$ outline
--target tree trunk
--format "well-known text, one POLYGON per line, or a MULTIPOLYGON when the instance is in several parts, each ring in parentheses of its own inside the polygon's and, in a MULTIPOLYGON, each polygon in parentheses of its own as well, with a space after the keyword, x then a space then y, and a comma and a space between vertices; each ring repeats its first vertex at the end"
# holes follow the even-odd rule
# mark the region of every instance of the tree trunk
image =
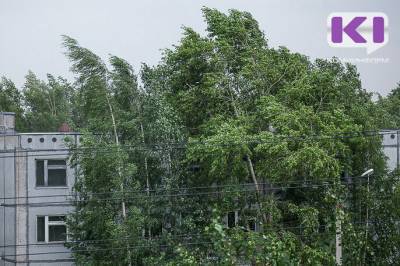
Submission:
MULTIPOLYGON (((247 162, 251 177, 255 187, 256 191, 257 200, 259 205, 258 207, 261 209, 262 209, 262 204, 260 200, 260 190, 259 185, 254 169, 253 163, 249 154, 245 154, 247 162)), ((233 98, 233 96, 231 93, 231 100, 232 106, 234 110, 235 117, 238 118, 239 116, 239 112, 235 102, 233 98)), ((268 220, 266 215, 264 214, 266 213, 262 213, 264 223, 267 223, 268 220)))
MULTIPOLYGON (((146 179, 146 191, 149 198, 150 195, 150 184, 148 167, 148 163, 147 158, 146 151, 145 149, 144 163, 146 179)), ((145 136, 144 129, 142 121, 142 116, 140 111, 141 122, 140 123, 141 134, 142 140, 142 144, 145 145, 145 136)), ((151 238, 151 229, 149 226, 148 231, 149 238, 151 238)), ((149 217, 150 216, 149 214, 149 210, 148 213, 149 217)))
MULTIPOLYGON (((112 121, 113 129, 115 137, 115 142, 117 146, 117 153, 119 156, 120 148, 119 139, 117 131, 117 128, 113 111, 107 92, 106 93, 106 98, 110 113, 110 114, 112 121)), ((122 165, 118 164, 118 175, 121 181, 120 185, 122 202, 121 201, 122 214, 124 221, 126 218, 126 206, 124 198, 124 188, 122 176, 121 166, 122 165)), ((127 248, 129 266, 131 266, 131 254, 130 250, 129 241, 128 239, 127 248)))

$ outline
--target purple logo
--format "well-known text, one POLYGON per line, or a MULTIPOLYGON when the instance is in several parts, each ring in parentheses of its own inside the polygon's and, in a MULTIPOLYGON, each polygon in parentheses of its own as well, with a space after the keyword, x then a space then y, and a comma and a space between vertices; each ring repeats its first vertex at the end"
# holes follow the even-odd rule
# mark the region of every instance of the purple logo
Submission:
POLYGON ((362 47, 367 49, 367 54, 369 54, 385 45, 388 41, 388 34, 387 30, 388 26, 388 18, 384 13, 376 12, 352 13, 354 12, 343 12, 339 13, 332 13, 328 18, 328 42, 331 47, 345 47, 347 48, 362 47))

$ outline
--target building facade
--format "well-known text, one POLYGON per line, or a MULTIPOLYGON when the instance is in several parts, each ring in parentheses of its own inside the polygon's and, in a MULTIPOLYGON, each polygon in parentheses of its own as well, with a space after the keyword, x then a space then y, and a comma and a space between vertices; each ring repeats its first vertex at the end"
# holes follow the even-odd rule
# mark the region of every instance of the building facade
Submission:
POLYGON ((68 149, 65 144, 65 137, 77 144, 79 140, 78 133, 18 133, 14 131, 15 119, 15 114, 3 112, 0 115, 0 265, 72 265, 73 261, 70 252, 63 244, 67 239, 67 228, 65 222, 66 215, 74 209, 69 201, 74 181, 74 170, 68 166, 68 149))
POLYGON ((396 129, 394 130, 384 130, 382 131, 383 135, 383 149, 385 154, 387 158, 387 165, 389 170, 393 170, 396 168, 400 168, 400 129, 396 129))

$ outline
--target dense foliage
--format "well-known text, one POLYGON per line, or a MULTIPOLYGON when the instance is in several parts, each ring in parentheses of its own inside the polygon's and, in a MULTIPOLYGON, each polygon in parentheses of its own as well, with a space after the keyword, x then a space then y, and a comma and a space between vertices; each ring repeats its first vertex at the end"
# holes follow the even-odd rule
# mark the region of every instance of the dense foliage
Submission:
POLYGON ((388 96, 384 98, 382 97, 379 98, 378 104, 383 112, 383 114, 385 117, 384 121, 386 122, 385 127, 388 128, 399 128, 400 126, 400 83, 399 83, 396 88, 391 91, 388 96))
MULTIPOLYGON (((48 82, 38 80, 33 73, 28 73, 22 94, 7 78, 0 83, 1 110, 15 111, 21 120, 20 130, 55 130, 60 123, 65 121, 84 134, 71 159, 71 164, 77 171, 75 211, 69 219, 70 247, 78 264, 91 265, 241 265, 335 265, 335 239, 338 221, 341 225, 344 265, 378 265, 395 264, 399 259, 400 234, 398 224, 400 213, 398 209, 400 186, 397 172, 388 173, 381 147, 381 137, 374 133, 385 127, 399 127, 399 87, 376 103, 372 102, 372 95, 363 89, 356 68, 335 59, 312 61, 307 57, 284 48, 270 48, 262 31, 249 13, 232 10, 225 14, 213 9, 203 8, 208 34, 203 36, 189 28, 184 28, 183 37, 177 45, 165 51, 161 62, 155 66, 143 65, 138 76, 130 64, 121 58, 111 55, 108 63, 70 37, 64 36, 64 45, 77 80, 71 84, 61 78, 48 77, 48 82), (368 182, 361 174, 371 167, 375 173, 368 182)), ((70 142, 71 148, 78 144, 70 142)))

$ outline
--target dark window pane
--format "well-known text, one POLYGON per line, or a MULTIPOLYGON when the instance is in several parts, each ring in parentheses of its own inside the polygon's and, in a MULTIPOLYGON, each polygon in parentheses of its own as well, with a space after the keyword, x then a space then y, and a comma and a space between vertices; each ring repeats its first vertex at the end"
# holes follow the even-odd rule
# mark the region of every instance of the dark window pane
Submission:
POLYGON ((66 186, 66 169, 48 169, 48 186, 66 186))
POLYGON ((37 241, 40 242, 44 242, 45 240, 45 217, 37 217, 37 241))
POLYGON ((66 161, 64 160, 48 160, 48 165, 66 165, 66 161))
POLYGON ((149 236, 150 238, 150 230, 147 226, 144 230, 144 237, 148 238, 149 236))
POLYGON ((151 236, 160 236, 162 232, 162 227, 161 222, 160 224, 153 226, 151 230, 151 236))
POLYGON ((44 186, 44 161, 42 160, 37 160, 36 163, 36 186, 44 186))
POLYGON ((249 228, 250 230, 255 231, 256 229, 256 223, 254 219, 250 219, 252 220, 249 220, 248 225, 249 223, 249 228))
POLYGON ((66 226, 64 225, 49 225, 49 242, 56 241, 65 241, 66 239, 66 226))
POLYGON ((48 219, 49 222, 54 221, 65 221, 65 216, 49 216, 48 219))
POLYGON ((235 227, 236 224, 235 219, 235 212, 229 212, 228 215, 228 227, 231 228, 235 227))

